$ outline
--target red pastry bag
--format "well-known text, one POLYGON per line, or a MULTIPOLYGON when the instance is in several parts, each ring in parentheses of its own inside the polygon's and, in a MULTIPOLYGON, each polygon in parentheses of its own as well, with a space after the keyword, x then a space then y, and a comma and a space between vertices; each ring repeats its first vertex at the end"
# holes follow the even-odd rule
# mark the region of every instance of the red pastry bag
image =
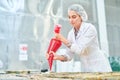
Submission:
MULTIPOLYGON (((61 41, 55 38, 53 38, 51 40, 48 49, 47 53, 49 53, 48 63, 49 63, 49 67, 51 72, 52 67, 52 64, 53 64, 53 58, 54 58, 54 54, 52 52, 56 52, 59 48, 61 46, 62 43, 61 41), (51 51, 51 52, 50 52, 51 51)), ((59 33, 61 28, 61 25, 57 25, 55 26, 54 31, 55 33, 59 33)))

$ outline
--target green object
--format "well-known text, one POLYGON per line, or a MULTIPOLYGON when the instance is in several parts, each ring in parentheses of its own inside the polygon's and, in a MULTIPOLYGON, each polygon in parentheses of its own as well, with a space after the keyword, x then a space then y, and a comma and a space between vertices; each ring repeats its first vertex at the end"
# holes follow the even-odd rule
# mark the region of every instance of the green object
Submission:
POLYGON ((120 71, 120 57, 109 57, 109 60, 113 71, 120 71))

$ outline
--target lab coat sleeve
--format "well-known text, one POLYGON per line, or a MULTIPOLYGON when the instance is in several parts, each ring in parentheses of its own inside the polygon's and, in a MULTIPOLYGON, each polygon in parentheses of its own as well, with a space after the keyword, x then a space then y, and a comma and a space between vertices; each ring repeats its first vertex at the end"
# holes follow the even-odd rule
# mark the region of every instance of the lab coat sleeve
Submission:
POLYGON ((63 62, 70 61, 71 61, 74 55, 75 54, 71 53, 72 52, 68 49, 66 49, 65 54, 62 55, 68 59, 63 61, 63 62))
MULTIPOLYGON (((64 50, 64 54, 61 54, 67 58, 67 60, 62 61, 64 62, 68 61, 72 60, 72 59, 74 55, 73 51, 72 53, 70 49, 66 47, 65 52, 64 50)), ((69 35, 67 39, 71 42, 72 41, 72 37, 70 36, 69 35)), ((68 35, 71 33, 70 31, 68 35)))
POLYGON ((71 48, 70 46, 70 51, 77 54, 81 54, 85 52, 83 51, 88 47, 92 45, 94 45, 95 40, 94 42, 95 38, 96 40, 97 34, 95 27, 92 25, 88 25, 90 26, 85 26, 84 25, 85 29, 83 29, 82 33, 81 33, 79 38, 78 36, 78 39, 72 43, 71 48))

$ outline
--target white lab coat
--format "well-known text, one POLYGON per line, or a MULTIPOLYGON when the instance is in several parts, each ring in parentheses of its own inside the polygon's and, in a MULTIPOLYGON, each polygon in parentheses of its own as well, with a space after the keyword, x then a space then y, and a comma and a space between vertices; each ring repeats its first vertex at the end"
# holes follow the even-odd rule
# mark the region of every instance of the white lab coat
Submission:
POLYGON ((80 57, 81 64, 82 70, 81 68, 82 72, 110 72, 112 71, 108 60, 105 56, 103 52, 99 49, 98 39, 97 32, 95 28, 92 24, 88 23, 82 22, 80 29, 75 39, 74 30, 74 29, 71 30, 68 35, 68 40, 72 43, 71 47, 67 49, 65 54, 63 55, 67 57, 68 61, 72 59, 74 54, 78 54, 80 57))

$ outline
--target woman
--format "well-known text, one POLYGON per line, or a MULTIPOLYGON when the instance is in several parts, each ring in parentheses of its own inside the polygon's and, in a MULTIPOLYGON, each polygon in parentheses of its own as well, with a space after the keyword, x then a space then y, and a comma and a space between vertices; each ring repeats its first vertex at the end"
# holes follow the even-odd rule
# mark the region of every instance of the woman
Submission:
POLYGON ((64 36, 63 38, 63 35, 59 33, 60 34, 55 33, 55 37, 63 42, 67 48, 66 51, 64 55, 57 55, 57 54, 53 52, 54 54, 54 60, 68 61, 72 59, 74 54, 75 54, 79 55, 81 63, 82 71, 83 72, 110 72, 112 71, 108 60, 105 56, 104 53, 102 53, 99 47, 98 40, 97 32, 94 26, 90 23, 86 23, 85 20, 86 22, 88 18, 86 13, 84 9, 81 5, 75 4, 73 5, 68 8, 68 12, 69 20, 70 23, 73 27, 69 33, 68 36, 67 40, 64 36))

